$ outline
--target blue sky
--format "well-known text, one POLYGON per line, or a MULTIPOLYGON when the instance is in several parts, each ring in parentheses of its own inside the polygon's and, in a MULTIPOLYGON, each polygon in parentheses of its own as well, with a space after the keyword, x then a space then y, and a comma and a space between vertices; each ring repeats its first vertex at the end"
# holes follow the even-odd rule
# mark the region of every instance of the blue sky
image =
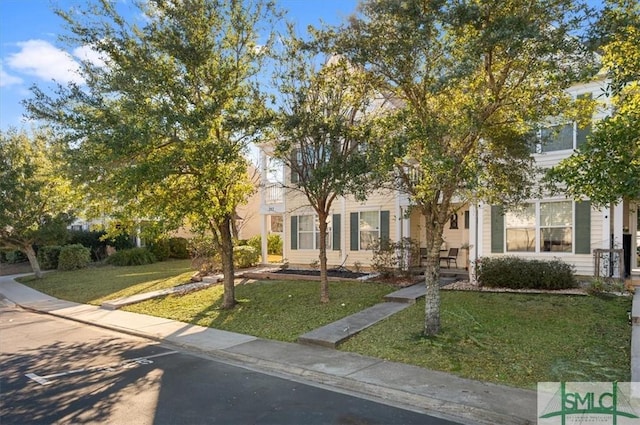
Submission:
MULTIPOLYGON (((0 129, 5 130, 11 126, 28 128, 29 124, 22 117, 24 111, 20 101, 31 96, 28 88, 35 84, 45 87, 54 79, 59 82, 72 81, 79 77, 72 72, 76 59, 88 53, 81 49, 71 52, 60 50, 57 38, 62 29, 62 20, 52 12, 53 8, 67 9, 75 5, 86 3, 81 0, 0 0, 0 129)), ((319 26, 321 21, 335 25, 355 11, 357 0, 276 0, 281 8, 288 11, 288 20, 293 21, 302 29, 309 25, 319 26)), ((129 0, 118 0, 125 3, 129 0)))

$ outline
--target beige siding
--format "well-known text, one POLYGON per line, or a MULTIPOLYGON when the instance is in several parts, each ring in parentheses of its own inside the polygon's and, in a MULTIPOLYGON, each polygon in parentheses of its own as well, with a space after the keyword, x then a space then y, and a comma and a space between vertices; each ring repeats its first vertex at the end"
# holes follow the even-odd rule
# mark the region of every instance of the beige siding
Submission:
MULTIPOLYGON (((490 257, 507 256, 517 256, 523 258, 530 259, 545 260, 557 258, 567 263, 574 265, 577 275, 592 276, 594 273, 594 259, 592 254, 588 254, 554 253, 517 253, 513 252, 496 254, 491 252, 491 207, 488 205, 483 205, 483 229, 481 241, 483 248, 483 256, 490 257)), ((591 211, 591 222, 590 231, 591 251, 602 247, 602 213, 592 208, 591 211)))
MULTIPOLYGON (((378 191, 370 194, 366 202, 359 202, 349 197, 345 199, 338 198, 332 203, 331 214, 341 214, 341 249, 336 249, 332 246, 327 253, 328 263, 330 267, 341 265, 345 259, 344 266, 352 268, 357 264, 363 267, 369 267, 371 262, 372 251, 366 250, 350 251, 350 213, 362 211, 381 211, 386 210, 390 212, 389 235, 391 240, 397 240, 396 227, 396 200, 394 192, 378 191)), ((286 258, 292 266, 306 267, 318 260, 319 253, 317 249, 291 249, 291 225, 290 217, 299 215, 314 214, 313 208, 309 206, 305 197, 297 192, 290 191, 287 195, 287 212, 285 246, 286 258)))

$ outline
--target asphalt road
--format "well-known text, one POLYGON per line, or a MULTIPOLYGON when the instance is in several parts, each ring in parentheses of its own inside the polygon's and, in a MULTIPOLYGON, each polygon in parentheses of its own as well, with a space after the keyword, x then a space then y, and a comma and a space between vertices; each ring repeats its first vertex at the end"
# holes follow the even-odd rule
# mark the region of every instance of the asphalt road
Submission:
POLYGON ((113 424, 321 424, 365 425, 370 424, 454 424, 445 420, 318 387, 236 366, 139 338, 44 315, 5 306, 0 300, 0 424, 102 423, 113 424))

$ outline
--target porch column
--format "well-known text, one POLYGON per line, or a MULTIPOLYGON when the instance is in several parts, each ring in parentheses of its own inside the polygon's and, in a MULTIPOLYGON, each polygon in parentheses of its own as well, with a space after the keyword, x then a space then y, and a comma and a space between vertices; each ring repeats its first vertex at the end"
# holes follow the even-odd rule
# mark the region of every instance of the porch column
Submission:
POLYGON ((268 236, 268 224, 267 220, 270 216, 266 214, 261 214, 262 218, 261 223, 261 252, 262 264, 264 265, 268 264, 268 251, 267 246, 268 246, 267 242, 268 236))
POLYGON ((475 276, 476 278, 475 268, 477 260, 482 256, 482 247, 481 243, 482 237, 482 224, 483 210, 481 204, 474 203, 470 204, 469 213, 469 263, 469 272, 470 280, 475 284, 475 276))

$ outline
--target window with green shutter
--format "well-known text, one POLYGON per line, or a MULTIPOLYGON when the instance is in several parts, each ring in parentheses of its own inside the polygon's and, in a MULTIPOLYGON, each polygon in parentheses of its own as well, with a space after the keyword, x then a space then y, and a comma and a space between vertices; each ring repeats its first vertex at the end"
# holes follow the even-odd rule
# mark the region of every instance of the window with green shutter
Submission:
POLYGON ((332 236, 333 250, 341 250, 341 214, 333 214, 332 219, 332 236))

